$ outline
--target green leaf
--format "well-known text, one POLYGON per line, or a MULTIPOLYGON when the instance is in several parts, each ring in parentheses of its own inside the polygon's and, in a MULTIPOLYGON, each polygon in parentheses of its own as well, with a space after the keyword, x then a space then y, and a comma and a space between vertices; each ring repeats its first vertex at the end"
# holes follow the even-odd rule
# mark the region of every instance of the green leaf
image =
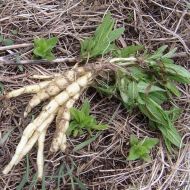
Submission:
POLYGON ((157 91, 155 91, 150 93, 149 92, 148 97, 153 100, 158 104, 160 105, 168 99, 165 92, 157 91))
POLYGON ((125 29, 123 28, 119 28, 117 29, 116 29, 110 32, 109 37, 108 35, 109 42, 112 42, 116 40, 123 34, 125 29))
POLYGON ((109 85, 103 84, 105 85, 97 86, 95 87, 98 92, 104 94, 105 95, 109 95, 107 96, 111 95, 115 95, 116 91, 116 86, 114 85, 109 85))
POLYGON ((16 30, 11 30, 11 33, 14 35, 18 34, 18 31, 16 30))
POLYGON ((0 95, 3 94, 4 90, 4 86, 3 83, 0 82, 0 95))
POLYGON ((56 45, 58 41, 58 38, 57 37, 53 37, 49 39, 47 39, 47 43, 49 50, 52 50, 56 45))
POLYGON ((71 117, 77 121, 75 122, 80 122, 81 121, 81 117, 85 117, 83 115, 83 113, 82 113, 78 110, 76 108, 72 108, 70 109, 71 117))
POLYGON ((139 144, 138 143, 138 138, 134 135, 130 135, 130 144, 131 146, 139 144))
POLYGON ((52 52, 52 50, 56 45, 57 41, 58 43, 58 39, 57 37, 53 37, 49 39, 42 38, 34 39, 34 49, 33 51, 34 55, 43 59, 45 59, 51 61, 54 59, 55 59, 55 57, 52 52))
POLYGON ((99 130, 104 130, 108 129, 108 125, 97 124, 99 125, 95 125, 91 127, 92 129, 99 130))
POLYGON ((138 96, 138 92, 137 83, 133 81, 129 83, 128 86, 128 95, 131 101, 134 102, 135 100, 138 96))
POLYGON ((147 98, 144 99, 145 103, 145 107, 142 107, 140 104, 139 107, 140 109, 142 113, 143 113, 150 119, 155 122, 166 126, 170 124, 170 121, 167 114, 164 111, 160 105, 158 104, 153 100, 147 97, 147 98), (146 106, 146 110, 145 108, 146 106))
POLYGON ((14 43, 14 41, 10 39, 4 39, 3 42, 3 44, 7 46, 15 44, 14 43))
POLYGON ((131 75, 134 79, 139 81, 140 80, 144 80, 142 81, 146 80, 145 81, 150 77, 144 72, 146 71, 143 71, 143 69, 136 67, 132 67, 128 68, 128 69, 131 75))
POLYGON ((84 58, 91 58, 108 53, 116 48, 115 44, 114 46, 114 41, 121 36, 121 35, 124 31, 124 29, 123 28, 115 29, 116 30, 113 29, 114 25, 114 21, 111 17, 111 15, 109 12, 103 19, 101 24, 97 28, 93 37, 90 37, 81 42, 81 57, 84 58))
POLYGON ((3 35, 0 35, 0 43, 2 43, 4 39, 3 35))
POLYGON ((157 91, 164 92, 165 90, 155 85, 153 85, 149 83, 143 82, 145 81, 140 81, 137 86, 139 92, 146 94, 149 94, 151 92, 156 92, 157 91))
POLYGON ((143 140, 139 141, 136 136, 132 135, 130 137, 130 144, 131 146, 129 152, 129 157, 128 155, 127 160, 131 160, 142 159, 145 161, 150 161, 151 159, 149 155, 151 149, 158 143, 158 139, 154 138, 150 138, 146 137, 143 140))
POLYGON ((179 65, 173 64, 164 64, 165 68, 165 71, 172 76, 169 77, 172 78, 174 80, 179 81, 177 82, 188 83, 189 85, 190 81, 190 72, 183 67, 179 65))
POLYGON ((170 82, 168 81, 165 85, 166 88, 172 93, 178 97, 181 95, 180 91, 179 91, 174 83, 175 82, 170 82))
POLYGON ((142 146, 146 147, 147 149, 151 149, 160 141, 158 139, 154 138, 145 138, 142 142, 142 146))
POLYGON ((44 54, 44 59, 51 61, 55 59, 55 57, 53 53, 51 52, 46 52, 48 53, 44 54))
POLYGON ((171 121, 174 122, 180 117, 182 110, 179 108, 175 106, 176 107, 174 107, 168 111, 165 112, 168 114, 168 115, 171 121))
POLYGON ((171 50, 166 54, 161 57, 163 58, 171 58, 175 55, 177 48, 175 48, 171 50))
POLYGON ((75 152, 79 150, 80 150, 94 141, 95 141, 98 136, 97 134, 96 136, 94 136, 87 140, 76 146, 75 147, 73 150, 75 152))
POLYGON ((166 139, 171 143, 177 147, 180 147, 181 140, 181 136, 180 135, 176 129, 171 123, 169 127, 161 125, 157 125, 157 126, 162 133, 162 134, 164 138, 165 139, 166 139))
POLYGON ((155 60, 159 59, 163 56, 163 52, 167 49, 168 46, 166 45, 165 45, 161 46, 161 47, 157 49, 158 50, 154 52, 153 55, 152 55, 148 58, 151 59, 155 60))
POLYGON ((142 155, 142 159, 147 162, 151 161, 151 157, 150 156, 146 154, 147 155, 142 155))
POLYGON ((84 134, 85 130, 89 132, 91 135, 91 130, 104 130, 108 128, 108 126, 103 124, 97 124, 97 122, 95 118, 91 115, 90 114, 90 105, 88 101, 86 100, 85 100, 81 108, 81 109, 72 108, 70 109, 71 117, 71 121, 68 129, 67 130, 67 135, 72 135, 75 137, 79 135, 84 134))
POLYGON ((126 58, 132 55, 135 55, 136 53, 144 48, 144 46, 140 45, 132 45, 118 50, 115 51, 117 52, 114 52, 115 57, 119 57, 126 58))
POLYGON ((131 161, 136 160, 140 158, 140 156, 137 149, 135 149, 137 148, 133 146, 130 148, 129 157, 128 155, 127 160, 131 161))
POLYGON ((88 100, 85 100, 82 106, 81 111, 82 112, 87 115, 89 115, 90 111, 90 105, 88 100))

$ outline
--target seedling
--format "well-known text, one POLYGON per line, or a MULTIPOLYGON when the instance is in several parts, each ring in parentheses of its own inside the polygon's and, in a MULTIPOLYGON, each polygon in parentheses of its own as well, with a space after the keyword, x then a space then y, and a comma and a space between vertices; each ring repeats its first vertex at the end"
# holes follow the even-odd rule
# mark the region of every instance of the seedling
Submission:
POLYGON ((154 138, 150 138, 146 137, 142 140, 139 141, 137 137, 135 135, 131 135, 130 138, 130 144, 131 146, 129 152, 129 157, 128 155, 127 160, 134 160, 141 159, 145 161, 150 161, 151 159, 150 155, 149 155, 152 148, 159 142, 158 139, 154 138))
POLYGON ((34 40, 34 48, 33 52, 36 58, 38 58, 45 59, 50 61, 54 59, 55 59, 55 57, 53 53, 52 52, 53 49, 56 45, 58 41, 58 38, 57 37, 53 37, 49 39, 41 38, 39 38, 34 40))
POLYGON ((90 105, 88 101, 86 100, 85 100, 80 110, 75 108, 71 108, 70 112, 71 114, 71 120, 70 125, 67 131, 68 136, 69 135, 73 135, 75 138, 77 135, 81 135, 84 134, 86 130, 91 134, 92 134, 92 131, 97 130, 97 131, 102 130, 104 130, 108 128, 108 126, 103 124, 97 124, 97 122, 95 118, 91 115, 90 114, 90 105))

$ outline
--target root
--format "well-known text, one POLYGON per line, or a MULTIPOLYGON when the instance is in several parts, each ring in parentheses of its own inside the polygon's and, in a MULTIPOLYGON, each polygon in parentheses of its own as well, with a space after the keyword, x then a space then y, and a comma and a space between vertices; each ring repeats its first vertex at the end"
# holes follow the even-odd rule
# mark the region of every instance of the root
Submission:
POLYGON ((88 68, 88 72, 84 67, 80 67, 70 71, 69 71, 64 75, 53 77, 51 81, 45 81, 34 85, 30 85, 17 90, 13 90, 13 91, 6 94, 5 97, 8 98, 16 97, 25 93, 37 93, 32 99, 26 109, 25 116, 31 111, 31 109, 43 101, 51 98, 50 102, 44 107, 38 117, 28 124, 24 131, 20 141, 16 149, 15 153, 10 162, 3 170, 3 174, 7 174, 11 170, 13 166, 17 165, 22 159, 32 148, 38 140, 38 152, 37 157, 38 175, 38 179, 41 180, 43 175, 43 166, 44 162, 43 155, 44 144, 46 131, 58 112, 56 120, 56 125, 57 125, 54 137, 52 143, 51 147, 51 151, 54 152, 59 150, 65 151, 66 147, 66 136, 65 132, 69 126, 70 117, 70 113, 69 111, 73 106, 76 100, 79 98, 82 91, 84 89, 90 84, 93 78, 93 74, 88 68))

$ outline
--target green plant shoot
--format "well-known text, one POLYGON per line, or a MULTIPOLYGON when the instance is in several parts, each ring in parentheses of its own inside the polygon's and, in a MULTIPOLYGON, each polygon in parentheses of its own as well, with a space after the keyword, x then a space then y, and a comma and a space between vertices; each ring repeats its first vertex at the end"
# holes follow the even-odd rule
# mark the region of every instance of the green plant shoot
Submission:
POLYGON ((124 31, 124 28, 113 29, 115 21, 111 18, 111 14, 109 12, 104 18, 101 24, 97 28, 93 37, 90 37, 81 42, 81 57, 84 58, 92 58, 96 57, 100 55, 103 55, 115 49, 116 49, 116 47, 114 43, 114 41, 120 37, 124 31))
POLYGON ((150 161, 151 159, 149 155, 152 148, 159 142, 158 139, 154 138, 145 137, 144 139, 139 141, 137 137, 135 135, 131 135, 130 138, 130 144, 131 146, 129 152, 129 157, 128 155, 127 160, 134 160, 141 159, 145 161, 150 161))
POLYGON ((67 131, 68 136, 69 135, 73 135, 75 138, 77 135, 81 135, 84 134, 87 130, 91 135, 92 131, 96 131, 104 130, 108 128, 108 126, 103 124, 98 124, 95 118, 91 115, 90 114, 90 105, 88 101, 86 100, 85 100, 81 108, 82 109, 71 108, 70 110, 71 116, 71 120, 70 125, 67 131))
POLYGON ((52 52, 53 49, 56 45, 58 41, 58 38, 57 37, 53 37, 49 39, 42 38, 34 39, 34 47, 33 52, 36 58, 46 59, 46 60, 50 61, 54 59, 55 59, 55 57, 53 53, 52 52))

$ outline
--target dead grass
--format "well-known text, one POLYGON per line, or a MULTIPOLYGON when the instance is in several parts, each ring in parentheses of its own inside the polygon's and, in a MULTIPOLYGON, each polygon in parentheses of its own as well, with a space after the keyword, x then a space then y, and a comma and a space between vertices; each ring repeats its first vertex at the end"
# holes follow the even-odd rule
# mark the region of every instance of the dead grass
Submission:
MULTIPOLYGON (((126 161, 129 147, 129 136, 133 133, 141 137, 147 136, 154 137, 160 137, 159 133, 156 133, 147 128, 147 121, 137 112, 128 114, 119 102, 113 98, 109 99, 101 96, 91 88, 85 93, 84 93, 77 105, 79 105, 87 96, 90 101, 92 108, 92 113, 101 121, 107 122, 110 126, 109 130, 104 132, 92 143, 88 146, 74 153, 73 148, 88 138, 88 134, 76 139, 68 138, 69 146, 65 154, 59 153, 52 155, 49 154, 50 144, 54 128, 50 129, 46 138, 46 150, 45 179, 42 188, 40 184, 35 184, 36 158, 36 151, 34 150, 28 155, 30 167, 27 169, 26 164, 26 160, 24 160, 7 175, 0 175, 0 189, 14 190, 20 183, 26 170, 29 172, 28 176, 28 180, 23 189, 47 189, 57 189, 60 181, 59 189, 73 189, 72 180, 75 180, 74 176, 78 178, 90 189, 106 189, 111 190, 122 189, 159 190, 190 189, 190 149, 189 144, 190 130, 190 108, 189 104, 190 96, 190 91, 189 86, 179 86, 184 95, 176 101, 184 110, 180 120, 175 124, 183 136, 184 148, 182 148, 173 155, 169 155, 162 143, 152 152, 152 160, 149 164, 140 161, 130 162, 126 161), (61 181, 59 171, 63 171, 65 175, 61 181), (73 170, 67 173, 73 165, 73 170)), ((125 27, 125 35, 118 41, 119 45, 124 46, 131 44, 142 44, 150 51, 155 49, 163 44, 167 44, 171 47, 178 47, 179 55, 174 59, 177 63, 189 68, 190 42, 190 10, 187 5, 188 0, 150 0, 118 1, 120 0, 79 1, 75 0, 71 1, 46 0, 32 1, 25 0, 17 1, 13 0, 7 1, 0 1, 0 33, 7 38, 13 39, 15 44, 24 43, 31 43, 33 39, 38 36, 43 37, 54 35, 59 38, 59 44, 55 51, 57 57, 75 57, 79 55, 79 40, 91 34, 95 29, 105 12, 109 10, 117 21, 117 25, 125 27), (10 30, 17 30, 18 34, 14 35, 10 30)), ((3 144, 0 144, 0 172, 11 158, 19 141, 24 127, 30 120, 32 116, 23 121, 23 111, 30 97, 31 96, 24 96, 8 101, 0 101, 0 138, 10 132, 3 144)), ((6 91, 23 86, 27 84, 36 82, 28 77, 33 74, 61 72, 73 65, 59 64, 49 65, 24 65, 23 70, 17 66, 0 66, 0 79, 3 84, 6 91)), ((0 52, 0 56, 9 56, 12 54, 19 54, 22 59, 31 59, 31 47, 16 49, 0 52)), ((40 106, 32 112, 35 115, 39 112, 40 106)))

